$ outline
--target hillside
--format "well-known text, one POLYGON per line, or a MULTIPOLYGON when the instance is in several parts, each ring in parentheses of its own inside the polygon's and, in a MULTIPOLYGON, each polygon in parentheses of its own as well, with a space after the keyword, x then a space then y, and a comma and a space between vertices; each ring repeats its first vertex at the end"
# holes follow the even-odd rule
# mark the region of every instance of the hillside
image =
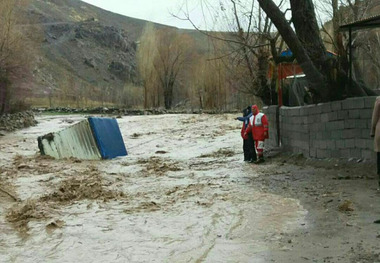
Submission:
MULTIPOLYGON (((33 67, 34 82, 33 93, 35 97, 57 96, 64 94, 71 96, 74 100, 84 93, 93 93, 93 100, 98 100, 104 97, 104 92, 111 93, 111 96, 118 96, 118 94, 125 85, 133 85, 137 83, 136 58, 137 41, 148 21, 131 18, 106 11, 78 0, 30 0, 28 5, 19 9, 21 20, 18 26, 28 36, 35 51, 33 67)), ((167 26, 154 24, 158 28, 167 26)))

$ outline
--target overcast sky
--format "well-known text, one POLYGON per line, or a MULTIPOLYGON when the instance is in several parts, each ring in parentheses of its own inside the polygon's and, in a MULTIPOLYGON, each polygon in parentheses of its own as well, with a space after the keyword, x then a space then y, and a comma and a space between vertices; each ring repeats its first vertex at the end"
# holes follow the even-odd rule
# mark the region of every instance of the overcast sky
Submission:
MULTIPOLYGON (((138 18, 154 22, 177 27, 182 28, 188 28, 193 29, 192 25, 187 21, 182 21, 172 16, 170 13, 178 14, 181 7, 182 0, 81 0, 83 1, 101 8, 109 11, 131 17, 138 18)), ((193 20, 200 19, 200 15, 197 15, 195 11, 192 15, 193 20)), ((196 23, 200 24, 200 21, 196 21, 196 23)))

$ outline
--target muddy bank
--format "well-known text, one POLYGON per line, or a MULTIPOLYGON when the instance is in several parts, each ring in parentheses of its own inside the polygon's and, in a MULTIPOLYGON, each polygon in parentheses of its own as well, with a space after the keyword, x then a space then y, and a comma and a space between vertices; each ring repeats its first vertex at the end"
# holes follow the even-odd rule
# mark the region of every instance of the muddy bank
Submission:
POLYGON ((236 112, 239 114, 241 113, 237 111, 231 111, 209 110, 204 110, 200 109, 194 110, 182 108, 178 108, 167 110, 162 108, 160 109, 128 109, 116 107, 105 107, 83 108, 56 107, 54 108, 44 108, 34 108, 33 111, 40 114, 43 113, 51 113, 74 114, 105 114, 119 116, 151 115, 176 114, 219 114, 232 113, 236 112))
POLYGON ((37 126, 6 135, 4 140, 0 140, 1 155, 0 186, 16 198, 0 192, 0 226, 3 230, 0 239, 0 262, 33 262, 38 261, 61 262, 313 262, 377 262, 380 251, 379 243, 380 232, 379 225, 372 222, 380 216, 380 197, 377 191, 373 164, 331 160, 321 161, 267 152, 271 156, 262 166, 243 162, 240 122, 234 120, 235 115, 178 115, 130 116, 118 119, 129 156, 106 161, 57 160, 39 157, 36 137, 42 133, 53 132, 81 120, 85 116, 39 116, 37 126))
POLYGON ((31 111, 27 111, 25 112, 21 112, 13 114, 5 114, 0 116, 0 131, 14 131, 18 129, 26 128, 37 124, 37 122, 35 119, 34 113, 31 111))

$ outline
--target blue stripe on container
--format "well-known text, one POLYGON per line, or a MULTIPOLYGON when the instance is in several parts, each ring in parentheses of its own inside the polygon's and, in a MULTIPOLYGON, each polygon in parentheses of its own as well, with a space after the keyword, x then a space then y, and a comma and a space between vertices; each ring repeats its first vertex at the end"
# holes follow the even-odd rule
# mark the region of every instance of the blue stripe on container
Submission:
POLYGON ((91 129, 93 133, 99 150, 103 159, 111 159, 120 156, 126 156, 127 152, 117 121, 113 118, 105 118, 89 117, 88 120, 90 124, 91 129))

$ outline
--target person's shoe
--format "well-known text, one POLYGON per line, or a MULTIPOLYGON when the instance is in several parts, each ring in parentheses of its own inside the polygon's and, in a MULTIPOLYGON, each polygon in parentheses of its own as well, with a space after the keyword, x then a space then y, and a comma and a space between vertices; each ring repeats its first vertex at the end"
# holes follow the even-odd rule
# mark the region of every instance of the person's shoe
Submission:
POLYGON ((260 158, 254 163, 256 164, 260 164, 265 162, 264 158, 260 158))
POLYGON ((253 158, 249 160, 249 163, 256 163, 257 161, 257 159, 253 158))

